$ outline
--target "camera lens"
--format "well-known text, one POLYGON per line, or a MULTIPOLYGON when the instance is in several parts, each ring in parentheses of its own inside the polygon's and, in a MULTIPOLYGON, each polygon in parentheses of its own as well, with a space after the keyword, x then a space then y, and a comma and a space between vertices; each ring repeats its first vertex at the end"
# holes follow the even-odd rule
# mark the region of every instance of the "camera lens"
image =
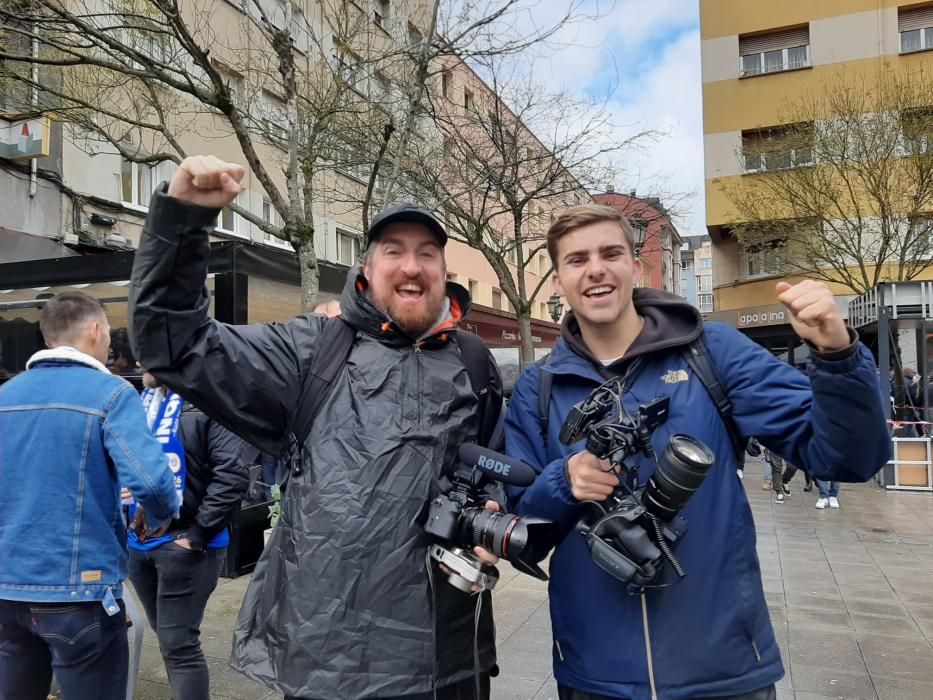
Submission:
POLYGON ((512 515, 484 509, 475 509, 471 514, 472 543, 487 549, 497 556, 503 558, 508 558, 508 554, 511 544, 516 547, 516 554, 520 555, 528 532, 522 533, 523 527, 516 534, 515 530, 520 520, 519 516, 512 515), (513 534, 517 536, 513 544, 513 534))
POLYGON ((715 461, 714 453, 703 442, 684 435, 674 435, 661 456, 656 470, 649 479, 642 498, 642 504, 649 513, 664 521, 671 521, 686 504, 703 481, 715 461))

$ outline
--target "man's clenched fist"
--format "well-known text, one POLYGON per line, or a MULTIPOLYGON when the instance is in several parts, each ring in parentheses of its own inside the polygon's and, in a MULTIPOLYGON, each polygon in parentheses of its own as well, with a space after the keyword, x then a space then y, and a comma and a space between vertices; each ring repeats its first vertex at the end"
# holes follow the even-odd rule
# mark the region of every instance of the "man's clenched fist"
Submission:
POLYGON ((183 160, 168 186, 168 196, 186 202, 210 208, 221 208, 230 204, 241 191, 240 183, 246 172, 241 165, 225 162, 213 156, 192 156, 183 160))
POLYGON ((825 283, 812 280, 806 280, 795 285, 780 281, 776 287, 779 301, 789 310, 791 326, 800 338, 810 342, 820 351, 827 352, 843 349, 850 345, 850 337, 831 291, 825 283))

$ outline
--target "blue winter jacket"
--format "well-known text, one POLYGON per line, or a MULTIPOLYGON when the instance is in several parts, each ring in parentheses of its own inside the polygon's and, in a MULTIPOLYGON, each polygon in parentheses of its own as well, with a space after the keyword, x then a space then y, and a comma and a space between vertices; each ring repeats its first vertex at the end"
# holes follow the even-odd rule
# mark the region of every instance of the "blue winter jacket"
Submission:
POLYGON ((145 509, 152 530, 178 514, 178 499, 166 457, 147 426, 141 402, 131 383, 108 373, 99 362, 72 349, 43 351, 29 361, 29 369, 0 386, 0 599, 43 602, 104 600, 108 592, 119 599, 126 572, 126 535, 119 494, 122 483, 145 509))
MULTIPOLYGON (((666 393, 670 398, 670 417, 652 435, 652 446, 659 455, 674 433, 688 434, 705 442, 716 453, 716 464, 681 514, 688 519, 688 531, 674 552, 688 575, 675 585, 647 592, 647 615, 655 683, 661 700, 725 696, 756 691, 779 680, 784 672, 762 588, 753 517, 736 468, 736 458, 726 429, 704 385, 693 374, 680 351, 702 331, 718 376, 724 381, 742 436, 755 436, 770 449, 811 472, 815 478, 854 482, 869 480, 889 458, 890 447, 872 355, 859 343, 833 360, 813 356, 808 377, 778 360, 733 328, 716 322, 703 325, 694 309, 673 296, 651 290, 636 290, 635 304, 646 323, 640 337, 614 369, 623 371, 635 357, 642 357, 631 375, 624 407, 633 416, 639 405, 666 393)), ((555 550, 550 563, 550 606, 552 618, 554 675, 559 684, 601 696, 639 700, 651 698, 641 600, 593 563, 582 536, 571 529, 584 512, 571 493, 565 470, 566 459, 584 445, 563 446, 557 436, 570 408, 606 380, 597 372, 571 315, 548 362, 527 369, 516 384, 506 420, 507 453, 533 466, 540 474, 532 486, 510 492, 512 512, 542 516, 566 527, 567 533, 555 550), (542 440, 537 396, 541 371, 553 374, 547 443, 542 440)), ((640 455, 636 460, 642 484, 654 470, 654 463, 640 455)))

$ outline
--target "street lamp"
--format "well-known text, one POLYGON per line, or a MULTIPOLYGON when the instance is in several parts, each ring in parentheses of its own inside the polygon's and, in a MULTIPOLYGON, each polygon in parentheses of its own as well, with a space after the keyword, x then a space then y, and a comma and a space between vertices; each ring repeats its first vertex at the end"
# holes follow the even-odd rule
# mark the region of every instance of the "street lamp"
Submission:
POLYGON ((546 303, 551 317, 554 323, 558 323, 563 313, 564 307, 559 294, 556 292, 550 296, 546 303))
POLYGON ((636 259, 640 257, 640 252, 645 242, 646 233, 648 222, 640 216, 631 218, 630 223, 634 231, 635 236, 634 241, 634 255, 636 259))

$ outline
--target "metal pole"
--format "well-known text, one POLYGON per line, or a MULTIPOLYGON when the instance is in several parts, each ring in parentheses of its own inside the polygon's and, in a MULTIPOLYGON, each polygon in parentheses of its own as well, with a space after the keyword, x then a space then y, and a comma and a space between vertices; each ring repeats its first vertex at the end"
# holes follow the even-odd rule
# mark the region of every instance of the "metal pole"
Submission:
MULTIPOLYGON (((891 368, 890 363, 890 349, 889 338, 890 328, 886 306, 879 304, 878 309, 878 343, 879 381, 883 410, 886 419, 891 419, 891 390, 889 373, 891 368)), ((896 485, 895 464, 887 463, 883 469, 883 485, 896 485)))

